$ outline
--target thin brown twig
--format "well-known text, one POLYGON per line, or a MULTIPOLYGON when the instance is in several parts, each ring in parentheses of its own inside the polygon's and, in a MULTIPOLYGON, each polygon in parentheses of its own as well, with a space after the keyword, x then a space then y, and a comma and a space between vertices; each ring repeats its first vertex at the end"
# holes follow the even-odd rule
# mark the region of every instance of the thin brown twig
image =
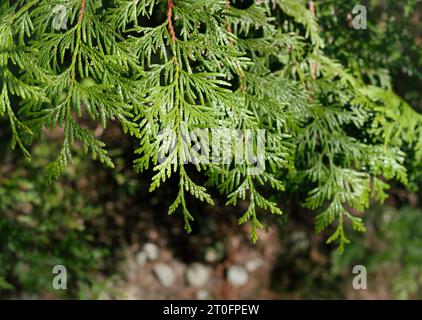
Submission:
POLYGON ((167 14, 168 28, 173 44, 175 43, 176 39, 176 37, 174 27, 172 22, 172 18, 174 5, 173 0, 168 0, 167 10, 167 14))
MULTIPOLYGON (((227 32, 232 33, 233 33, 232 27, 230 23, 228 23, 230 22, 226 20, 226 26, 227 32)), ((230 2, 229 0, 225 0, 225 7, 226 9, 230 9, 230 2)))
POLYGON ((317 68, 318 66, 316 61, 312 61, 311 64, 311 71, 312 79, 315 80, 317 79, 317 68))
POLYGON ((72 80, 75 80, 76 76, 75 68, 74 67, 76 63, 78 52, 80 48, 81 32, 81 23, 83 20, 85 14, 86 4, 86 0, 81 0, 81 6, 79 15, 78 19, 77 34, 77 43, 75 49, 75 51, 72 58, 72 67, 71 65, 72 70, 70 76, 72 80))
MULTIPOLYGON (((238 74, 240 82, 240 89, 242 92, 246 89, 243 79, 244 81, 244 76, 245 76, 242 68, 239 64, 238 67, 238 74)), ((228 33, 233 34, 233 30, 231 25, 229 21, 226 19, 225 21, 226 29, 228 33)), ((226 10, 230 10, 231 6, 230 2, 229 0, 225 0, 225 6, 226 10)), ((230 39, 230 45, 235 45, 236 41, 234 39, 230 39)))
POLYGON ((84 17, 86 5, 86 0, 82 0, 80 12, 79 19, 78 18, 79 23, 82 22, 82 21, 84 17))
MULTIPOLYGON (((317 76, 317 71, 318 65, 316 61, 312 61, 311 64, 311 75, 313 80, 316 80, 317 76)), ((317 16, 316 15, 316 10, 314 2, 311 0, 309 0, 308 3, 310 12, 311 12, 313 17, 317 16)))
POLYGON ((314 17, 316 16, 316 10, 314 2, 311 0, 309 2, 308 0, 309 9, 314 17))

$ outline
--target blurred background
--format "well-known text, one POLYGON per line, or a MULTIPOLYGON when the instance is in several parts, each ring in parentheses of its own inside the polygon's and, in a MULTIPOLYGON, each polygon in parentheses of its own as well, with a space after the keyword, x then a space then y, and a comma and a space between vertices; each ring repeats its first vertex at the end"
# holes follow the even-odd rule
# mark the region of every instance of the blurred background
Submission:
MULTIPOLYGON (((42 169, 57 155, 61 131, 45 132, 44 138, 32 146, 32 162, 25 161, 20 153, 9 149, 10 132, 6 123, 0 122, 0 298, 142 299, 301 299, 305 298, 354 299, 392 298, 397 299, 422 299, 422 194, 420 190, 422 179, 422 168, 409 159, 408 168, 412 177, 412 190, 406 190, 398 185, 391 189, 389 200, 382 206, 375 206, 363 214, 368 232, 355 235, 345 252, 341 255, 323 242, 327 235, 314 232, 314 215, 293 203, 289 204, 282 218, 268 220, 265 229, 260 231, 260 239, 255 246, 248 239, 248 226, 238 226, 238 219, 247 204, 241 203, 236 207, 226 207, 224 199, 215 194, 216 205, 212 207, 196 203, 191 204, 196 219, 192 226, 194 231, 189 235, 184 232, 182 219, 179 215, 167 216, 167 209, 176 192, 170 183, 156 192, 148 193, 150 175, 135 175, 132 169, 135 141, 123 134, 118 127, 110 126, 105 132, 98 128, 97 135, 106 142, 116 165, 116 169, 108 169, 86 158, 79 149, 75 147, 73 164, 58 182, 45 186, 42 169), (52 267, 59 264, 66 266, 68 273, 68 290, 57 291, 52 288, 52 267), (364 265, 368 272, 368 290, 353 290, 354 265, 364 265)), ((419 0, 385 1, 367 1, 369 32, 359 33, 351 30, 348 19, 350 5, 337 1, 316 1, 322 30, 327 42, 327 53, 338 59, 355 74, 360 73, 369 82, 384 86, 390 86, 417 110, 422 112, 422 6, 419 0)))

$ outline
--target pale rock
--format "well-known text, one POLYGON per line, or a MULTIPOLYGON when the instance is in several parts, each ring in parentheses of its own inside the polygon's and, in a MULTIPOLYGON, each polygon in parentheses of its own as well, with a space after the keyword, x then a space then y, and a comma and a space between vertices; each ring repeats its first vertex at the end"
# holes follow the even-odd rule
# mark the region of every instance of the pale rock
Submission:
POLYGON ((246 270, 250 272, 254 272, 256 271, 264 265, 264 261, 260 259, 255 259, 248 261, 245 265, 246 270))
POLYGON ((211 271, 208 267, 200 263, 194 263, 188 267, 186 273, 187 282, 192 286, 197 287, 201 287, 207 284, 208 281, 210 277, 211 271))
POLYGON ((198 290, 195 294, 196 299, 199 300, 209 300, 211 297, 210 293, 208 291, 204 290, 198 290))
POLYGON ((169 287, 175 282, 176 278, 175 274, 172 268, 168 265, 164 263, 158 263, 153 267, 153 271, 155 275, 160 283, 162 285, 165 287, 169 287))
POLYGON ((205 258, 206 261, 210 263, 216 262, 222 259, 224 255, 224 253, 216 248, 211 247, 206 249, 204 258, 205 258))
POLYGON ((227 276, 228 282, 233 286, 241 286, 245 285, 248 281, 249 275, 248 277, 248 272, 242 266, 234 265, 236 266, 232 266, 228 269, 227 276))
POLYGON ((136 261, 139 266, 142 266, 147 262, 148 258, 147 254, 143 251, 140 251, 136 256, 136 261))
POLYGON ((143 247, 142 251, 145 253, 148 260, 153 261, 159 258, 159 249, 157 245, 153 243, 146 243, 143 247))

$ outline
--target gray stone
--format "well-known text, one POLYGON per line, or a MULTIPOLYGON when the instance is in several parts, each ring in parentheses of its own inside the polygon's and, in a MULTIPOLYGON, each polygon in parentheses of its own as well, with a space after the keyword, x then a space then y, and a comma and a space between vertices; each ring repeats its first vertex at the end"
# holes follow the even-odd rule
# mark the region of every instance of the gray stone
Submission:
POLYGON ((224 244, 220 242, 216 242, 211 246, 206 248, 204 253, 204 257, 207 262, 213 263, 219 261, 223 259, 225 254, 225 249, 224 244))
POLYGON ((309 247, 310 243, 309 244, 309 239, 305 232, 301 231, 296 231, 291 234, 291 238, 290 239, 293 245, 291 246, 290 250, 298 251, 302 251, 307 249, 309 247))
POLYGON ((163 285, 164 287, 168 287, 170 286, 175 282, 176 278, 175 274, 172 268, 168 265, 164 263, 158 263, 153 267, 153 271, 155 275, 162 286, 163 285))
POLYGON ((246 284, 249 278, 248 273, 242 266, 241 266, 236 265, 229 268, 227 274, 227 278, 229 283, 233 286, 242 286, 246 284))
POLYGON ((147 243, 143 246, 142 250, 146 255, 147 259, 153 261, 159 258, 159 249, 157 245, 153 243, 147 243))
POLYGON ((200 263, 194 263, 188 267, 186 273, 187 280, 189 285, 196 287, 201 287, 207 284, 208 281, 210 277, 211 272, 210 268, 200 263))
POLYGON ((211 263, 216 262, 222 259, 223 257, 223 253, 215 248, 211 247, 206 249, 204 258, 205 258, 206 261, 211 263))
POLYGON ((208 291, 204 290, 198 290, 195 294, 196 299, 199 300, 209 300, 211 297, 210 293, 208 291))
POLYGON ((245 265, 246 270, 250 272, 254 272, 256 271, 264 265, 264 261, 261 259, 255 259, 248 261, 245 265))
POLYGON ((136 261, 139 266, 143 266, 146 262, 148 260, 148 256, 147 255, 144 251, 140 251, 136 256, 136 261))

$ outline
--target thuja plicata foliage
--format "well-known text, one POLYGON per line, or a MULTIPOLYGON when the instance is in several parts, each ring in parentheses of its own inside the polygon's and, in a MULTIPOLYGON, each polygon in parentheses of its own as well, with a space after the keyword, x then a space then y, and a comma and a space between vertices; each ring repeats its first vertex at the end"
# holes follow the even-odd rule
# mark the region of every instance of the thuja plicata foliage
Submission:
MULTIPOLYGON (((421 117, 383 81, 367 77, 368 70, 358 68, 347 59, 336 59, 335 27, 328 29, 335 19, 325 20, 327 26, 322 28, 318 20, 320 13, 335 15, 331 2, 288 0, 231 1, 227 0, 21 0, 0 2, 0 117, 8 120, 12 147, 18 147, 26 157, 31 158, 30 145, 50 130, 61 129, 61 150, 46 170, 46 181, 58 178, 71 163, 73 147, 83 147, 88 155, 113 168, 113 162, 104 143, 97 138, 95 131, 97 124, 105 128, 112 122, 119 123, 123 131, 137 141, 135 168, 140 173, 150 169, 154 174, 150 187, 151 193, 172 178, 176 180, 177 195, 168 212, 182 214, 187 232, 194 217, 188 206, 193 198, 213 205, 210 189, 218 190, 227 197, 227 205, 236 205, 239 200, 247 201, 248 206, 238 222, 251 224, 251 239, 255 242, 264 212, 281 216, 280 194, 286 194, 316 213, 316 231, 333 230, 327 242, 338 242, 341 251, 348 242, 345 229, 366 230, 360 214, 374 201, 385 201, 390 183, 409 184, 408 173, 404 164, 408 151, 417 162, 421 160, 421 117), (257 164, 250 161, 192 161, 191 146, 212 139, 208 136, 190 136, 185 133, 206 128, 209 135, 222 127, 232 132, 265 131, 265 146, 256 157, 265 157, 261 172, 253 172, 257 164), (163 139, 163 130, 173 131, 175 139, 163 139)), ((348 32, 363 33, 371 30, 352 30, 348 32)), ((236 154, 236 147, 230 147, 230 153, 236 154)))

